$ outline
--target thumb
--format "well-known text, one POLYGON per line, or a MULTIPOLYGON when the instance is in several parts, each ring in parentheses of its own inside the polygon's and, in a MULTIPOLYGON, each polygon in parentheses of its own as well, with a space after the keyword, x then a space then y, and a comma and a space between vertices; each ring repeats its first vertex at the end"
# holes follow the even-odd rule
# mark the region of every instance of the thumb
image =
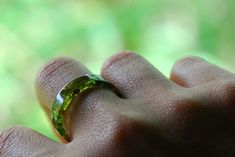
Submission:
POLYGON ((53 155, 58 156, 54 154, 60 153, 59 152, 60 148, 60 144, 55 142, 40 134, 32 130, 32 129, 20 127, 14 127, 6 129, 0 134, 0 156, 3 157, 18 157, 23 156, 21 157, 36 156, 44 156, 53 155))

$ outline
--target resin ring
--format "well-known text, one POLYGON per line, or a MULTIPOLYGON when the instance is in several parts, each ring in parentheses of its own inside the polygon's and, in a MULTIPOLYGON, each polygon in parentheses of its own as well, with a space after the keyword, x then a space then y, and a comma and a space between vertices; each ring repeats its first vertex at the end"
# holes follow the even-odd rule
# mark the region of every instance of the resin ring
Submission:
POLYGON ((69 128, 70 121, 69 123, 70 118, 70 114, 73 110, 73 106, 75 106, 75 103, 79 103, 79 101, 82 97, 82 95, 95 88, 106 88, 114 91, 119 97, 120 95, 116 87, 107 81, 102 78, 101 76, 92 74, 87 74, 85 75, 80 77, 73 80, 63 87, 57 95, 56 94, 55 100, 52 106, 51 113, 52 123, 58 136, 62 137, 65 141, 70 141, 70 130, 69 132, 70 126, 69 128))

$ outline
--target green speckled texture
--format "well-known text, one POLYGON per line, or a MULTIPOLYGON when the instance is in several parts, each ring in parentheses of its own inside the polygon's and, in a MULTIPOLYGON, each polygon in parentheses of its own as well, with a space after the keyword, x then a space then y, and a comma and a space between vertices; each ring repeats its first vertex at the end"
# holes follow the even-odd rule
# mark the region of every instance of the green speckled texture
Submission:
POLYGON ((71 140, 69 135, 68 128, 65 127, 65 112, 67 111, 71 104, 74 99, 82 94, 83 94, 89 90, 95 88, 105 88, 109 89, 113 91, 118 95, 119 95, 119 93, 117 89, 110 83, 104 80, 101 76, 92 74, 89 74, 85 75, 75 79, 62 88, 55 98, 55 100, 52 106, 51 114, 52 119, 52 123, 55 128, 58 135, 64 138, 65 141, 69 141, 71 140))

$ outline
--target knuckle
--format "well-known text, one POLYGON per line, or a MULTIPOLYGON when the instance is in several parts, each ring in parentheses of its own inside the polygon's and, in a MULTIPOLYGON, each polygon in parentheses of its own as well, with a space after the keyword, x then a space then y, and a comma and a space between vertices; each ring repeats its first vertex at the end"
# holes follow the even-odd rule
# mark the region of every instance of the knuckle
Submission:
POLYGON ((201 58, 196 56, 188 56, 186 57, 185 57, 179 60, 178 62, 179 64, 190 63, 197 64, 195 63, 200 63, 204 61, 205 60, 201 58))
POLYGON ((123 64, 128 62, 130 58, 131 59, 138 57, 138 55, 136 53, 132 52, 120 52, 122 53, 118 53, 112 56, 106 60, 103 64, 102 69, 102 73, 104 73, 112 66, 118 64, 119 66, 123 64))
POLYGON ((18 136, 20 136, 20 133, 22 128, 18 127, 13 127, 11 128, 5 129, 0 135, 0 155, 2 152, 2 154, 9 149, 12 145, 13 144, 17 142, 17 140, 16 142, 18 136))
POLYGON ((72 80, 80 76, 85 74, 90 73, 88 69, 78 62, 73 59, 64 57, 59 57, 61 58, 56 58, 50 61, 41 68, 37 74, 35 82, 37 96, 41 104, 46 108, 47 108, 53 103, 54 97, 63 86, 72 80))
POLYGON ((37 79, 40 80, 41 80, 45 79, 58 69, 62 66, 66 66, 65 65, 70 63, 73 62, 73 59, 62 57, 57 57, 59 58, 55 58, 50 61, 43 66, 39 71, 37 74, 37 79))
POLYGON ((179 69, 183 68, 188 67, 196 66, 204 61, 202 58, 194 56, 189 56, 185 57, 177 61, 174 66, 174 69, 178 69, 179 67, 179 69))

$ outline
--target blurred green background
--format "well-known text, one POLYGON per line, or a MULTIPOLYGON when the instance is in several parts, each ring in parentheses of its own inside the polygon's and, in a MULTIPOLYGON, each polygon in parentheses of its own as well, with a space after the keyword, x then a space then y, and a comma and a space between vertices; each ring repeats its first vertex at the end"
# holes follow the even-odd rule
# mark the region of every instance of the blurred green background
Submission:
POLYGON ((0 130, 8 126, 17 124, 26 126, 34 129, 54 139, 54 137, 44 114, 39 106, 34 93, 34 82, 35 76, 39 68, 47 61, 58 56, 68 56, 77 59, 88 66, 95 73, 99 73, 100 67, 103 61, 108 57, 117 52, 124 50, 131 50, 141 54, 165 74, 168 76, 173 63, 179 58, 186 55, 197 55, 228 69, 234 71, 235 64, 234 60, 235 54, 235 0, 163 0, 93 0, 70 0, 66 1, 46 0, 1 0, 0 3, 0 130))

